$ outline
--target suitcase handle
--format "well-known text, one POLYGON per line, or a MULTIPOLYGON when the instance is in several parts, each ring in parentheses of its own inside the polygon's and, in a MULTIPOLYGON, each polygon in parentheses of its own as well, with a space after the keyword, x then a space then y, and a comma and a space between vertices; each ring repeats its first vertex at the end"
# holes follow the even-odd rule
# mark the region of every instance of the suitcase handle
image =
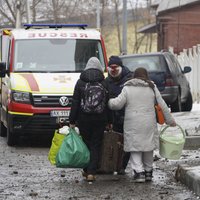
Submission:
POLYGON ((121 142, 117 142, 117 144, 119 148, 123 148, 123 144, 121 142))

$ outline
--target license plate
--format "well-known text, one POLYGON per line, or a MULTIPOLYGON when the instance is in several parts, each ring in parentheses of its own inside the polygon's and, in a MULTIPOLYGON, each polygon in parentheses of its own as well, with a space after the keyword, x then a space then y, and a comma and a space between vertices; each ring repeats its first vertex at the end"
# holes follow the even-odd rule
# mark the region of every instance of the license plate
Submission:
POLYGON ((69 115, 70 111, 68 110, 58 110, 60 111, 56 110, 54 110, 50 112, 50 116, 53 117, 69 117, 69 115))

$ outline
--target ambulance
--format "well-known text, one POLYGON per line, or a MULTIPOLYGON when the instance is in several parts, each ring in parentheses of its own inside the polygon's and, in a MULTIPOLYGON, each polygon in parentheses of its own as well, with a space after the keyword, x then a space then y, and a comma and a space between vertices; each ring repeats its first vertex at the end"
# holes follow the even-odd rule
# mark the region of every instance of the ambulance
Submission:
POLYGON ((0 57, 1 55, 0 70, 1 83, 0 92, 0 105, 1 110, 0 115, 0 137, 7 137, 7 144, 10 146, 16 145, 19 137, 22 136, 35 135, 39 137, 42 135, 49 135, 53 136, 54 131, 63 124, 68 122, 74 87, 81 73, 84 69, 89 58, 94 56, 98 58, 106 71, 107 61, 106 52, 103 39, 100 32, 95 29, 89 29, 86 24, 25 24, 23 29, 1 30, 0 39, 0 57))

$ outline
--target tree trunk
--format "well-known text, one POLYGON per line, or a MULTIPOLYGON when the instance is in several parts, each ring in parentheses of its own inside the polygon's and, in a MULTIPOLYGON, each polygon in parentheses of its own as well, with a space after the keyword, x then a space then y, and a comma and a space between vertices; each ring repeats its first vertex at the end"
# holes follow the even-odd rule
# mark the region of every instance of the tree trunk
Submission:
POLYGON ((115 0, 115 13, 116 19, 117 33, 118 37, 119 51, 122 52, 121 41, 120 27, 119 16, 118 8, 118 4, 117 0, 115 0))

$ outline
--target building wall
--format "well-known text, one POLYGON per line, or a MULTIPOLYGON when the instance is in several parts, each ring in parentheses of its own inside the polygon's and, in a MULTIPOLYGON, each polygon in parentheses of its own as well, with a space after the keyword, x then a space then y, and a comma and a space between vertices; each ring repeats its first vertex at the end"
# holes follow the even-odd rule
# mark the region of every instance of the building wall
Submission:
POLYGON ((177 53, 181 52, 184 49, 190 48, 195 45, 200 44, 200 2, 197 4, 176 9, 166 12, 161 13, 157 16, 158 30, 158 50, 166 49, 170 46, 174 47, 174 52, 177 53))

